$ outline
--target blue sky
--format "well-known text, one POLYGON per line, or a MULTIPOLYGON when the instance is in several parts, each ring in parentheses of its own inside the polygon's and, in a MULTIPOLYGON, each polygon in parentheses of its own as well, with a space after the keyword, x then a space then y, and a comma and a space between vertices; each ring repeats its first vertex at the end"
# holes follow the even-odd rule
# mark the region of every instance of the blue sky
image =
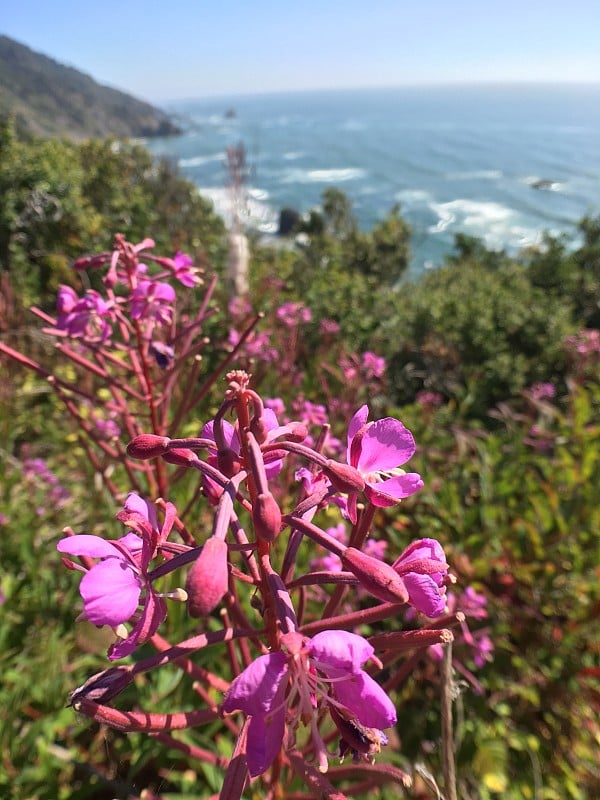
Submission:
POLYGON ((600 0, 351 0, 300 0, 293 3, 271 0, 128 0, 93 2, 82 0, 2 0, 0 7, 0 32, 52 57, 92 75, 95 79, 154 102, 189 97, 302 89, 367 87, 479 81, 600 81, 600 0))

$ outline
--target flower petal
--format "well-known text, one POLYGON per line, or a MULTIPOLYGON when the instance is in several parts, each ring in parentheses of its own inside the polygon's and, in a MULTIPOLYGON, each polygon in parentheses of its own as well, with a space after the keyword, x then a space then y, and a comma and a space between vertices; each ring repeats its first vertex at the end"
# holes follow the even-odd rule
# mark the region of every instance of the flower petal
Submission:
POLYGON ((409 604, 428 617, 433 618, 444 614, 446 602, 445 597, 445 592, 441 590, 433 576, 411 572, 403 575, 402 577, 409 595, 409 604))
POLYGON ((85 613, 88 620, 95 625, 106 625, 115 626, 129 619, 138 606, 141 589, 141 582, 123 558, 107 558, 94 566, 83 578, 80 585, 80 592, 84 602, 85 613))
POLYGON ((356 674, 360 672, 362 665, 374 654, 374 648, 367 640, 356 634, 341 630, 329 630, 316 634, 306 646, 311 658, 325 665, 347 673, 356 674))
POLYGON ((368 482, 365 488, 365 494, 371 503, 378 507, 388 507, 395 504, 402 499, 411 496, 422 488, 425 485, 418 473, 407 473, 403 475, 398 475, 380 482, 368 482))
POLYGON ((240 710, 251 716, 263 715, 269 712, 272 706, 279 687, 287 674, 287 656, 281 650, 272 653, 260 656, 251 663, 233 682, 226 696, 222 706, 223 711, 227 713, 240 710))
POLYGON ((105 540, 98 536, 86 534, 79 534, 61 539, 57 544, 57 551, 71 555, 86 556, 96 558, 104 558, 113 557, 122 558, 121 552, 113 544, 110 540, 105 540))
POLYGON ((368 407, 365 403, 361 408, 357 410, 349 424, 347 436, 347 460, 350 464, 350 453, 352 441, 360 429, 366 425, 369 413, 368 407))
POLYGON ((372 677, 362 671, 345 680, 339 681, 333 684, 336 697, 345 707, 355 715, 359 722, 368 727, 383 729, 391 727, 396 723, 397 719, 396 709, 386 693, 372 677))
POLYGON ((128 493, 128 495, 124 505, 124 510, 128 512, 134 511, 142 515, 150 524, 154 529, 158 530, 159 528, 156 511, 155 507, 136 493, 128 493))
POLYGON ((248 770, 251 777, 259 776, 269 767, 279 753, 283 742, 285 723, 285 706, 281 705, 279 709, 272 715, 258 715, 252 717, 248 729, 246 752, 248 770))
MULTIPOLYGON (((222 420, 223 432, 225 443, 238 455, 240 451, 240 445, 238 435, 233 425, 226 420, 222 420)), ((211 440, 216 442, 214 430, 215 424, 213 419, 203 426, 201 433, 201 438, 211 439, 211 440)))
POLYGON ((361 444, 361 451, 357 466, 359 470, 363 473, 393 469, 407 462, 415 452, 415 445, 412 433, 399 421, 388 417, 371 423, 365 432, 361 444))
POLYGON ((156 631, 166 617, 167 613, 166 605, 163 599, 150 592, 147 597, 141 617, 127 638, 109 648, 108 657, 111 661, 123 658, 133 652, 140 645, 147 641, 156 631))

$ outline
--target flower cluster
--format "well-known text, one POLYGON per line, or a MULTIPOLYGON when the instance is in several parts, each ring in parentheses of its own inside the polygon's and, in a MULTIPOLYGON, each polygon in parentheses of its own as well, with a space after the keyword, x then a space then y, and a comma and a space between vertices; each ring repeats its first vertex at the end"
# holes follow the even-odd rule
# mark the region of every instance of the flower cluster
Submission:
MULTIPOLYGON (((114 250, 77 260, 75 270, 102 270, 103 293, 88 289, 81 298, 71 287, 60 287, 56 318, 37 310, 72 370, 52 377, 52 387, 82 434, 83 447, 99 479, 119 504, 118 529, 106 537, 67 528, 57 547, 66 568, 80 573, 81 620, 113 630, 107 657, 112 664, 73 692, 70 702, 79 713, 122 731, 144 731, 181 750, 173 731, 219 721, 237 740, 230 760, 186 744, 188 755, 226 768, 223 797, 240 797, 247 779, 258 777, 273 797, 298 778, 314 786, 331 786, 337 770, 329 764, 334 755, 370 762, 362 792, 391 779, 407 784, 410 778, 395 766, 374 763, 398 718, 389 668, 407 653, 426 655, 429 647, 451 643, 452 633, 438 618, 457 624, 445 589, 452 581, 442 544, 429 537, 399 544, 381 537, 383 513, 418 492, 424 485, 419 473, 404 470, 417 448, 406 425, 391 417, 370 420, 370 409, 350 392, 321 405, 300 392, 301 376, 293 370, 294 353, 302 344, 300 327, 311 322, 311 311, 301 303, 284 303, 275 317, 287 349, 277 363, 280 374, 291 368, 289 409, 280 397, 263 399, 244 370, 228 371, 226 392, 203 421, 197 419, 201 402, 245 346, 247 353, 258 319, 244 301, 234 304, 240 334, 210 375, 202 374, 203 321, 210 315, 211 281, 203 297, 183 306, 177 288, 193 289, 202 283, 190 257, 180 252, 170 259, 154 255, 152 239, 134 245, 117 235, 114 250), (140 675, 170 664, 192 677, 200 708, 166 714, 116 708, 112 703, 140 675), (192 636, 170 642, 173 603, 185 604, 192 636), (218 675, 197 659, 204 647, 227 646, 218 675), (398 630, 397 621, 409 607, 425 623, 419 630, 398 630), (114 462, 129 479, 128 495, 113 481, 114 462), (387 619, 396 629, 373 635, 371 625, 387 619), (188 498, 183 511, 170 501, 176 496, 188 498), (343 412, 349 410, 347 431, 339 430, 343 412), (329 428, 337 415, 335 435, 329 428)), ((357 382, 380 381, 386 365, 375 353, 338 362, 342 383, 345 369, 357 369, 357 382)), ((49 375, 43 366, 0 343, 3 352, 44 378, 49 375)), ((256 334, 256 360, 270 343, 256 334)), ((28 475, 43 475, 43 463, 31 462, 28 475)), ((333 336, 337 323, 331 322, 323 336, 333 336)))
MULTIPOLYGON (((363 667, 367 661, 382 666, 368 640, 350 631, 336 628, 335 608, 316 633, 299 621, 293 595, 294 587, 334 585, 331 603, 343 586, 354 586, 380 603, 380 614, 391 617, 407 603, 432 618, 444 613, 447 565, 442 547, 435 540, 424 539, 411 543, 391 565, 382 560, 387 544, 368 537, 368 525, 377 509, 397 504, 424 485, 419 475, 398 469, 414 455, 415 445, 409 430, 392 417, 370 422, 366 405, 357 411, 349 425, 345 458, 330 459, 306 442, 308 431, 300 419, 282 424, 250 386, 247 374, 238 371, 228 375, 229 387, 218 413, 202 427, 199 438, 178 439, 141 433, 128 444, 128 456, 145 461, 155 460, 198 471, 206 498, 216 509, 211 535, 201 544, 192 541, 170 542, 170 534, 181 527, 173 504, 163 503, 164 522, 160 525, 155 507, 137 495, 131 494, 118 518, 129 530, 121 539, 107 540, 85 534, 66 536, 57 546, 62 555, 87 558, 80 589, 86 618, 94 624, 112 626, 117 637, 108 654, 111 661, 131 654, 138 646, 153 639, 167 613, 166 598, 187 603, 191 617, 207 617, 227 598, 228 606, 240 596, 241 588, 232 592, 231 577, 238 575, 260 595, 268 651, 260 654, 235 677, 222 702, 221 713, 243 712, 249 719, 244 755, 250 777, 262 774, 288 751, 300 747, 308 732, 312 759, 321 773, 328 770, 330 754, 322 728, 326 714, 339 738, 339 754, 372 761, 387 741, 385 731, 396 723, 396 710, 388 694, 363 667), (274 497, 275 482, 289 460, 303 461, 300 498, 286 508, 274 497), (294 575, 298 555, 308 545, 321 549, 324 564, 329 557, 331 570, 294 575), (349 536, 341 534, 342 519, 335 531, 314 524, 315 514, 329 506, 354 522, 349 536), (163 595, 157 588, 157 580, 184 567, 187 574, 184 588, 163 595), (286 538, 279 570, 271 560, 286 538), (234 567, 237 547, 243 561, 234 567), (225 418, 233 412, 234 424, 225 418)), ((87 711, 89 698, 79 692, 75 707, 87 711)), ((437 629, 432 641, 445 641, 437 629)), ((357 625, 365 612, 354 611, 357 625)), ((78 567, 67 557, 67 567, 78 567)))

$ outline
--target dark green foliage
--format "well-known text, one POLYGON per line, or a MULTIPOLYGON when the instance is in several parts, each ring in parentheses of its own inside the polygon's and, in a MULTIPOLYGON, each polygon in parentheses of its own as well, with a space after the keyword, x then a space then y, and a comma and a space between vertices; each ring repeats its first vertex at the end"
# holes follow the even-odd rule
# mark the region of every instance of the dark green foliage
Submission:
POLYGON ((397 350, 387 351, 391 359, 391 377, 399 401, 408 402, 422 386, 441 393, 446 397, 464 398, 469 392, 471 412, 480 416, 499 399, 519 392, 528 385, 560 373, 564 366, 562 344, 572 325, 572 306, 568 297, 558 297, 532 284, 526 268, 517 262, 510 261, 493 269, 476 259, 469 259, 459 264, 452 264, 430 273, 415 285, 404 285, 397 294, 394 314, 382 324, 388 342, 398 342, 397 350))
POLYGON ((13 286, 26 302, 52 307, 57 284, 74 281, 69 264, 82 254, 111 249, 113 233, 120 232, 133 241, 141 241, 151 230, 159 248, 172 254, 178 249, 189 251, 200 263, 209 259, 216 268, 223 262, 225 250, 224 225, 214 214, 210 203, 198 195, 193 185, 179 176, 175 168, 166 162, 155 163, 147 150, 138 145, 110 140, 92 140, 79 144, 65 140, 35 139, 29 142, 19 141, 11 124, 0 127, 0 270, 9 271, 13 286))
MULTIPOLYGON (((420 468, 432 477, 411 508, 411 520, 417 529, 437 537, 450 548, 459 588, 473 583, 490 597, 489 622, 496 649, 493 662, 477 675, 487 689, 480 698, 468 688, 460 704, 465 717, 460 730, 459 771, 465 781, 465 796, 486 797, 485 786, 500 780, 501 797, 526 797, 536 781, 543 787, 538 796, 554 800, 563 797, 591 800, 598 790, 594 737, 597 733, 597 682, 600 590, 597 581, 600 477, 599 438, 600 389, 596 378, 585 385, 569 381, 569 393, 561 399, 562 411, 547 403, 505 403, 496 411, 500 424, 495 432, 460 428, 447 408, 424 421, 420 412, 411 426, 420 445, 420 468), (490 759, 486 754, 490 740, 502 748, 499 757, 490 759), (531 436, 534 425, 543 432, 543 437, 531 436), (453 433, 443 434, 451 417, 453 433)), ((424 713, 411 705, 415 717, 424 713)))
POLYGON ((581 327, 600 328, 600 218, 585 217, 580 223, 579 230, 582 241, 579 247, 574 251, 569 250, 566 242, 559 238, 546 237, 542 248, 531 255, 528 261, 528 268, 532 283, 559 298, 568 298, 572 304, 574 318, 581 327))

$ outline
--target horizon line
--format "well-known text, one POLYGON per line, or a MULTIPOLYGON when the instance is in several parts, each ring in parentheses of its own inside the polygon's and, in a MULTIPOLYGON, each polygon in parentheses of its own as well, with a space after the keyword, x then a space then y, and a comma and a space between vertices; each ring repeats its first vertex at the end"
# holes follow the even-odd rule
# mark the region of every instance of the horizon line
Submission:
POLYGON ((205 93, 163 96, 147 101, 155 104, 196 100, 206 100, 233 99, 245 97, 255 97, 296 94, 314 94, 318 93, 408 90, 484 88, 565 88, 574 87, 591 88, 596 87, 600 90, 600 79, 581 80, 577 79, 565 79, 559 80, 545 79, 541 80, 531 79, 516 80, 512 79, 483 79, 481 80, 459 80, 416 82, 395 84, 352 86, 340 86, 255 90, 233 90, 205 93))

